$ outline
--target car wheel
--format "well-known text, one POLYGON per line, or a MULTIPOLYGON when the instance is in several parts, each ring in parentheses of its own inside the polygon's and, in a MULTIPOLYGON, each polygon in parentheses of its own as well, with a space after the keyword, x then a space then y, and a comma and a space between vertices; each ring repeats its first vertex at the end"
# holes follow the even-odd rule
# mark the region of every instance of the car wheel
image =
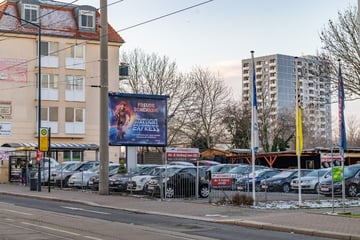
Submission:
POLYGON ((317 183, 314 188, 315 193, 317 193, 318 194, 320 190, 319 184, 317 183))
POLYGON ((209 187, 207 185, 203 185, 201 186, 200 187, 200 194, 199 194, 201 198, 207 198, 209 195, 209 187))
POLYGON ((71 176, 68 176, 64 179, 63 186, 64 187, 66 188, 69 187, 68 182, 68 181, 70 177, 71 176))
POLYGON ((286 184, 283 184, 282 188, 284 193, 286 193, 290 192, 290 185, 288 183, 284 183, 286 184))
POLYGON ((261 192, 262 190, 261 185, 259 184, 255 184, 255 191, 257 192, 261 192))
POLYGON ((356 197, 356 196, 358 192, 357 186, 353 184, 352 183, 349 187, 348 192, 348 196, 352 197, 356 197))
POLYGON ((174 198, 175 194, 175 191, 173 187, 171 186, 167 186, 165 193, 165 197, 168 198, 174 198))

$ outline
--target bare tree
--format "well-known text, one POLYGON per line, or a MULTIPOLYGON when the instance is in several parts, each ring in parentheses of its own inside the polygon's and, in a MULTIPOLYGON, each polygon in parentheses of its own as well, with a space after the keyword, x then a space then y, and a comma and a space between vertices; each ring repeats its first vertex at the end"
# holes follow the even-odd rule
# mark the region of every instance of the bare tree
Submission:
MULTIPOLYGON (((188 105, 189 109, 188 108, 187 122, 183 129, 183 133, 187 135, 192 140, 196 140, 197 138, 201 138, 205 139, 207 148, 211 148, 216 143, 225 141, 226 133, 225 127, 223 123, 224 109, 230 98, 230 90, 225 85, 218 75, 212 73, 206 69, 196 68, 188 74, 189 79, 196 90, 193 94, 191 103, 188 105)), ((190 88, 192 86, 186 86, 190 88)))
POLYGON ((357 14, 357 9, 353 7, 347 10, 343 13, 339 12, 337 22, 329 20, 327 27, 324 28, 320 35, 320 38, 323 44, 323 49, 322 58, 326 57, 331 60, 333 60, 333 67, 332 71, 334 75, 333 82, 337 83, 337 75, 338 69, 336 60, 340 59, 342 63, 342 73, 344 81, 344 87, 346 91, 346 96, 348 99, 353 98, 358 98, 360 94, 360 59, 359 30, 360 23, 357 14))
POLYGON ((186 122, 187 114, 194 92, 194 88, 187 78, 177 72, 177 66, 175 62, 169 60, 169 58, 165 56, 160 56, 154 53, 152 54, 148 54, 138 48, 128 53, 124 53, 121 60, 129 64, 129 78, 120 82, 120 91, 129 93, 148 94, 167 95, 169 96, 167 109, 168 117, 168 145, 172 145, 177 141, 182 138, 176 135, 181 134, 180 130, 186 122))
POLYGON ((356 116, 353 115, 348 118, 347 119, 346 131, 347 135, 347 145, 350 147, 355 147, 360 145, 360 127, 358 119, 356 116))

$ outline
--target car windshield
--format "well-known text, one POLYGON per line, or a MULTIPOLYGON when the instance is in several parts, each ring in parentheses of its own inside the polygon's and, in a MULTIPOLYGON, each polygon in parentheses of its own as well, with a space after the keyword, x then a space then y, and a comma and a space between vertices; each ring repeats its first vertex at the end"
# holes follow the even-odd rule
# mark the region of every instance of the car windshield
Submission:
POLYGON ((100 165, 95 165, 97 166, 93 166, 93 167, 88 169, 87 171, 94 172, 98 172, 100 167, 100 165))
POLYGON ((281 178, 285 178, 290 176, 295 172, 293 171, 282 171, 284 172, 280 172, 279 174, 274 175, 274 177, 279 178, 277 177, 281 178))
POLYGON ((250 173, 251 171, 251 167, 247 166, 240 166, 233 168, 228 172, 231 173, 250 173))
POLYGON ((348 166, 344 168, 344 176, 345 178, 350 177, 352 177, 360 168, 358 167, 356 167, 348 166))
POLYGON ((328 171, 327 169, 321 169, 317 170, 314 170, 312 171, 306 175, 304 176, 309 177, 321 177, 325 175, 328 171))
POLYGON ((133 173, 139 173, 141 175, 151 175, 150 173, 157 167, 155 166, 142 166, 144 167, 140 167, 136 172, 133 173))
POLYGON ((67 169, 67 170, 72 171, 78 168, 82 163, 83 162, 80 162, 72 165, 68 168, 67 169))
POLYGON ((109 174, 112 174, 110 175, 115 174, 118 172, 118 171, 118 167, 114 168, 109 170, 109 174))

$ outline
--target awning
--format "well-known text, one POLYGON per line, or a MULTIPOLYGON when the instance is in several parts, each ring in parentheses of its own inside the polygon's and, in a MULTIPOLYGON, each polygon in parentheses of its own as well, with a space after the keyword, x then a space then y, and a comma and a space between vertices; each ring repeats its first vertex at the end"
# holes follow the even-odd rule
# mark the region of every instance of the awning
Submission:
MULTIPOLYGON (((81 144, 71 143, 67 144, 65 143, 51 143, 50 146, 50 151, 71 151, 69 150, 76 151, 83 151, 87 150, 98 151, 100 147, 96 144, 81 144)), ((6 143, 1 146, 2 147, 21 148, 32 148, 37 149, 38 144, 36 143, 6 143)))

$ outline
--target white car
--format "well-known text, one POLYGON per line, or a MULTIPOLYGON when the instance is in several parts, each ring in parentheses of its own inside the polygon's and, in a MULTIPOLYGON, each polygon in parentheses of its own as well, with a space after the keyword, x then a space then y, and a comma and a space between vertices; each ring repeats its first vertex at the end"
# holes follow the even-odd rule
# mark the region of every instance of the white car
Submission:
POLYGON ((89 169, 95 167, 93 166, 99 165, 99 161, 85 161, 83 162, 79 162, 75 164, 67 169, 55 171, 51 174, 51 182, 55 183, 56 185, 61 186, 67 187, 67 183, 72 174, 77 173, 75 172, 85 171, 89 169))
POLYGON ((149 174, 150 175, 137 175, 130 178, 127 183, 127 190, 133 192, 144 192, 144 188, 145 184, 155 176, 159 176, 160 174, 165 172, 166 168, 168 170, 182 168, 187 167, 183 165, 169 165, 167 166, 160 166, 153 169, 149 174))
MULTIPOLYGON (((41 182, 44 183, 48 183, 49 177, 49 165, 50 167, 50 177, 53 170, 54 171, 60 165, 57 161, 56 159, 46 157, 42 159, 40 171, 41 178, 41 182)), ((39 173, 37 169, 31 177, 37 179, 38 179, 38 177, 39 173)), ((36 165, 35 165, 36 167, 38 166, 36 165)))
MULTIPOLYGON (((68 180, 67 185, 70 187, 84 187, 88 188, 89 186, 88 184, 91 177, 95 176, 99 174, 99 171, 100 165, 97 165, 92 168, 85 171, 75 172, 77 173, 72 174, 70 178, 68 180)), ((109 170, 110 172, 115 169, 117 169, 119 168, 119 164, 111 163, 109 165, 109 170)))

